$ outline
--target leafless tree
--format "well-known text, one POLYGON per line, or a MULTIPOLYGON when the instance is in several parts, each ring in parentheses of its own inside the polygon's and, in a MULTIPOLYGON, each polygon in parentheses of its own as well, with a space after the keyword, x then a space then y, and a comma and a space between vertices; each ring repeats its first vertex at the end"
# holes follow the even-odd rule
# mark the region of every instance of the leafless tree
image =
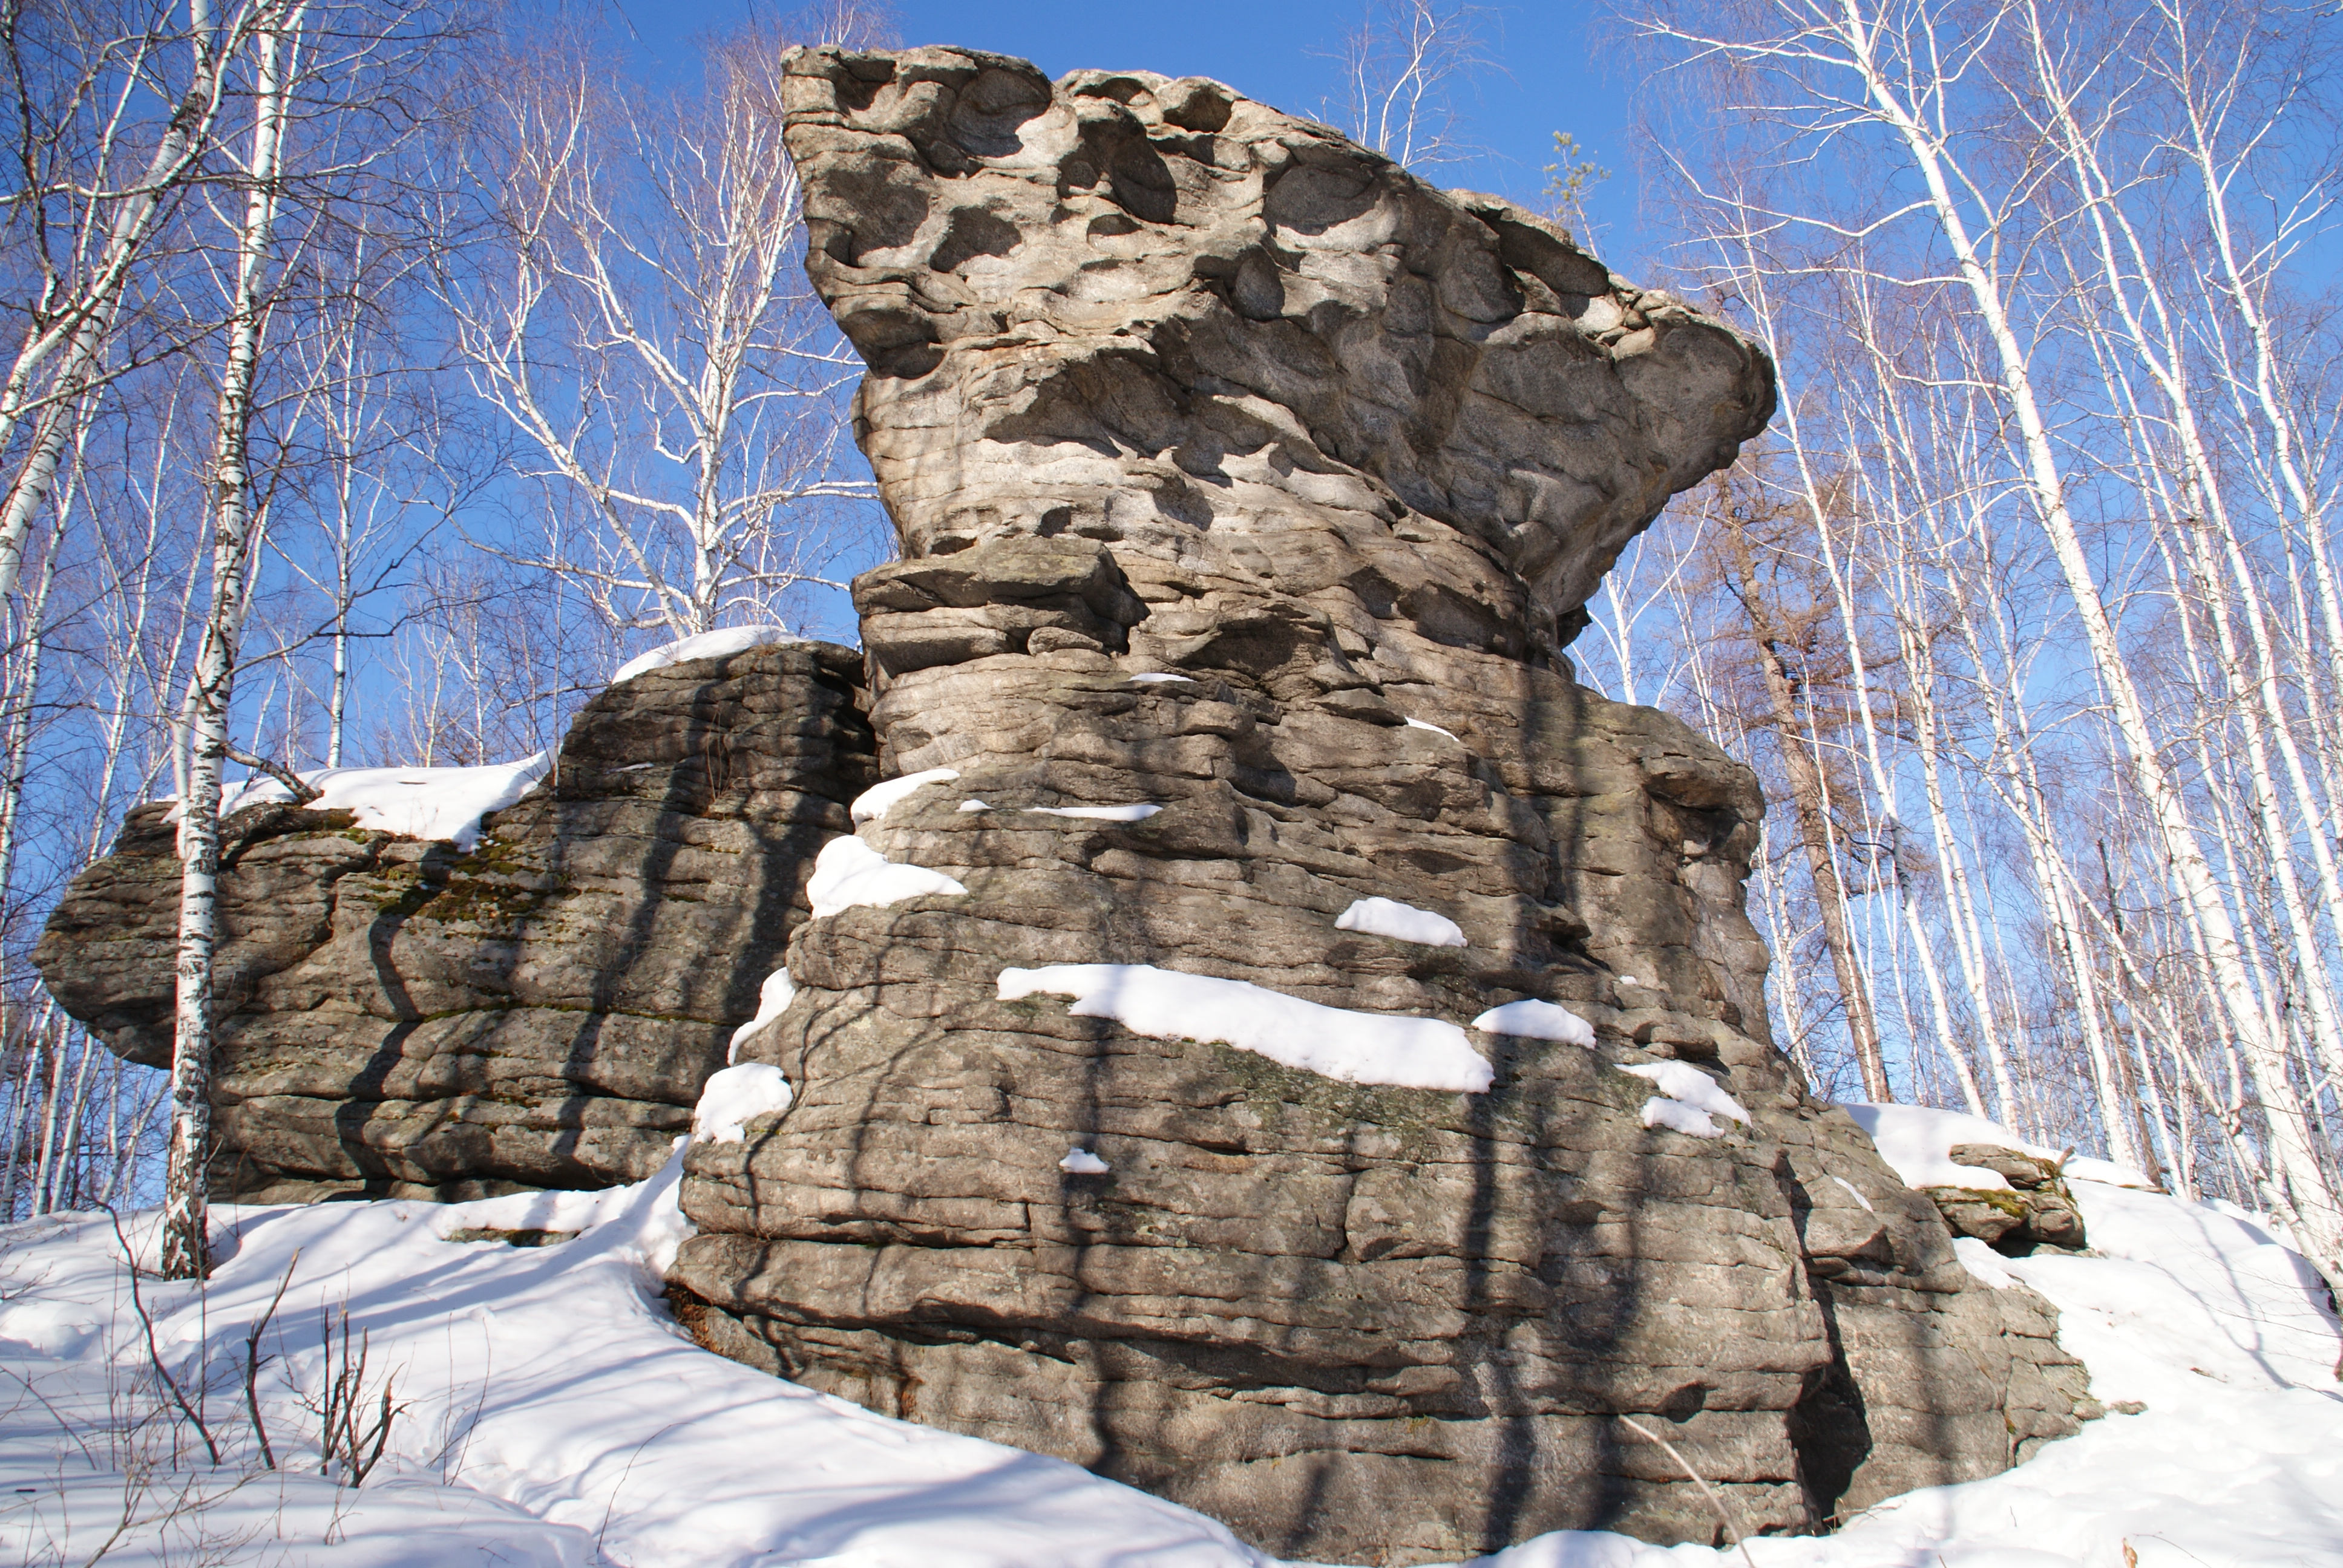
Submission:
MULTIPOLYGON (((2331 17, 2187 0, 2053 11, 2036 1, 1739 0, 1721 5, 1647 5, 1639 25, 1675 118, 1658 145, 1693 282, 1774 347, 1785 384, 1769 457, 1748 478, 1795 516, 1842 697, 1812 747, 1848 832, 1773 910, 1778 940, 1836 887, 1850 917, 1831 941, 1852 1052, 1870 1066, 1855 999, 1875 998, 1884 1069, 1918 1093, 1932 1062, 1950 1066, 1946 1091, 2040 1136, 2084 1142, 2205 1191, 2259 1201, 2333 1279, 2343 1277, 2343 867, 2338 866, 2343 605, 2332 562, 2337 345, 2298 282, 2305 241, 2329 211, 2337 149, 2331 17)), ((1696 690, 1731 675, 1701 668, 1717 607, 1681 578, 1673 633, 1647 617, 1637 647, 1688 649, 1696 690)))
POLYGON ((1494 24, 1494 13, 1486 7, 1447 0, 1372 0, 1359 25, 1343 35, 1338 55, 1344 96, 1332 110, 1352 139, 1413 169, 1471 157, 1478 149, 1465 142, 1457 93, 1478 73, 1496 67, 1483 34, 1494 24))
MULTIPOLYGON (((345 209, 376 198, 362 187, 367 172, 388 166, 400 133, 418 122, 411 100, 445 32, 441 16, 423 0, 281 0, 255 29, 248 61, 248 128, 227 151, 242 207, 220 212, 216 276, 225 294, 207 487, 206 590, 181 719, 187 758, 179 815, 180 900, 170 1148, 166 1171, 165 1273, 173 1278, 201 1278, 208 1270, 205 1200, 210 1149, 211 1008, 223 771, 232 751, 229 726, 267 493, 254 462, 253 440, 263 401, 263 356, 288 329, 287 277, 297 245, 330 227, 345 209)), ((296 376, 289 403, 296 419, 314 406, 315 381, 296 376)), ((273 767, 303 793, 299 779, 273 767)))
POLYGON ((711 46, 702 87, 652 99, 622 86, 591 39, 570 34, 535 39, 510 58, 484 176, 499 199, 491 257, 451 277, 445 295, 475 387, 538 455, 551 512, 575 500, 592 526, 568 530, 572 548, 533 559, 579 582, 618 628, 659 627, 679 638, 734 618, 777 619, 790 588, 821 582, 854 518, 843 504, 872 494, 849 457, 842 397, 859 369, 799 268, 803 223, 797 175, 781 145, 780 37, 755 31, 711 46))

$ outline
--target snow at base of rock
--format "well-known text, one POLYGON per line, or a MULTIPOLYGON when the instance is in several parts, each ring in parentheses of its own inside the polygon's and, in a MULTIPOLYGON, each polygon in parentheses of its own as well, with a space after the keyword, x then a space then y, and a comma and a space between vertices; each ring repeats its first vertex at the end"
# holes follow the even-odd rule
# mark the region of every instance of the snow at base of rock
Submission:
POLYGON ((1059 1169, 1072 1174, 1096 1175, 1108 1173, 1111 1168, 1106 1161, 1090 1151, 1075 1146, 1059 1162, 1059 1169))
POLYGON ((850 819, 857 825, 883 818, 891 807, 916 791, 930 784, 952 780, 961 777, 956 769, 938 768, 916 772, 881 782, 859 795, 850 805, 850 819))
MULTIPOLYGON (((8 1299, 0 1302, 0 1561, 85 1563, 135 1506, 133 1526, 104 1556, 105 1568, 217 1562, 305 1568, 723 1568, 820 1562, 827 1568, 1270 1568, 1218 1523, 1060 1461, 883 1417, 702 1351, 673 1322, 660 1276, 691 1226, 676 1205, 681 1153, 651 1180, 604 1192, 530 1192, 461 1204, 385 1201, 270 1208, 213 1207, 220 1264, 207 1289, 141 1282, 166 1353, 182 1372, 206 1366, 228 1391, 212 1415, 228 1462, 216 1473, 187 1431, 176 1472, 170 1416, 134 1386, 146 1352, 106 1215, 68 1215, 0 1231, 12 1266, 8 1299), (349 1312, 374 1368, 396 1369, 399 1414, 381 1468, 360 1488, 341 1487, 316 1472, 316 1418, 300 1405, 320 1388, 315 1327, 321 1304, 349 1312), (232 1375, 247 1331, 289 1272, 257 1389, 285 1470, 261 1471, 232 1375), (114 1423, 124 1415, 146 1421, 128 1445, 166 1465, 149 1488, 115 1468, 114 1423), (449 1245, 441 1236, 461 1230, 579 1231, 555 1246, 449 1245), (91 1324, 61 1357, 28 1343, 35 1313, 91 1324), (201 1508, 162 1518, 188 1489, 201 1508)), ((125 1217, 133 1248, 152 1267, 158 1224, 153 1213, 125 1217)))
POLYGON ((1594 1030, 1585 1020, 1558 1005, 1536 1000, 1523 1000, 1491 1009, 1475 1017, 1471 1027, 1483 1032, 1564 1042, 1590 1049, 1597 1044, 1594 1030))
MULTIPOLYGON (((262 1473, 232 1395, 217 1415, 228 1463, 166 1469, 105 1563, 143 1568, 201 1559, 359 1568, 677 1568, 820 1562, 826 1568, 1276 1568, 1215 1522, 1058 1461, 891 1420, 720 1358, 690 1343, 660 1300, 661 1274, 690 1225, 675 1204, 681 1155, 649 1181, 603 1192, 536 1192, 451 1205, 391 1201, 213 1210, 221 1263, 206 1289, 142 1282, 160 1343, 177 1369, 230 1373, 250 1326, 287 1279, 258 1390, 287 1469, 262 1473), (319 1386, 313 1324, 326 1304, 347 1309, 406 1404, 377 1476, 354 1490, 317 1473, 314 1448, 282 1438, 315 1429, 300 1402, 319 1386), (552 1246, 448 1245, 443 1235, 477 1230, 578 1231, 552 1246), (166 1545, 165 1512, 187 1488, 201 1503, 166 1545)), ((2074 1187, 2098 1256, 1976 1257, 1964 1245, 1964 1262, 2040 1291, 2060 1308, 2060 1342, 2087 1362, 2095 1398, 2145 1407, 2097 1421, 1998 1478, 1920 1491, 1866 1510, 1829 1537, 1752 1539, 1756 1568, 2343 1568, 2343 1394, 2331 1372, 2343 1336, 2308 1264, 2258 1221, 2163 1195, 2079 1180, 2074 1187)), ((125 1412, 167 1433, 171 1417, 127 1375, 145 1357, 110 1221, 96 1214, 58 1216, 0 1231, 11 1280, 0 1310, 0 1372, 17 1394, 0 1412, 0 1554, 14 1562, 87 1561, 141 1494, 113 1457, 125 1412)), ((1654 1547, 1612 1533, 1562 1531, 1478 1561, 1477 1568, 1741 1568, 1733 1548, 1654 1547)), ((124 1219, 133 1251, 152 1266, 158 1226, 152 1211, 124 1219)))
POLYGON ((1335 930, 1375 935, 1431 946, 1461 948, 1469 945, 1460 927, 1447 917, 1386 898, 1373 897, 1354 900, 1335 920, 1335 930))
POLYGON ((1150 672, 1129 677, 1127 683, 1135 684, 1174 683, 1195 683, 1194 678, 1166 672, 1150 672))
POLYGON ((1478 1093, 1489 1088, 1493 1071, 1455 1025, 1438 1020, 1364 1012, 1323 1006, 1244 982, 1182 973, 1136 964, 1072 964, 1001 970, 999 999, 1011 1001, 1041 993, 1071 996, 1076 1016, 1112 1018, 1135 1033, 1150 1037, 1224 1043, 1341 1081, 1478 1093))
POLYGON ((1452 732, 1439 726, 1410 717, 1405 722, 1407 727, 1432 731, 1462 744, 1457 736, 1452 732))
MULTIPOLYGON (((358 828, 423 840, 447 840, 466 853, 476 846, 482 817, 517 803, 549 768, 548 754, 539 753, 516 762, 466 768, 331 769, 305 771, 298 777, 321 792, 306 809, 352 811, 358 828)), ((223 798, 220 813, 223 819, 244 808, 266 802, 291 800, 291 791, 277 779, 262 777, 250 780, 223 798)))
POLYGON ((2108 1185, 2156 1191, 2157 1185, 2142 1171, 2107 1161, 2086 1156, 2076 1155, 2067 1157, 2061 1168, 2061 1174, 2071 1180, 2087 1180, 2108 1185))
POLYGON ((859 839, 850 836, 835 839, 822 848, 806 888, 813 917, 827 917, 856 906, 888 907, 903 900, 929 894, 964 894, 968 890, 954 879, 925 868, 890 861, 859 839))
POLYGON ((729 657, 759 646, 795 644, 805 640, 779 626, 766 625, 723 628, 693 635, 651 649, 623 663, 611 676, 609 684, 614 686, 658 669, 696 659, 729 657))
POLYGON ((1747 1124, 1752 1121, 1747 1111, 1713 1079, 1686 1062, 1672 1060, 1635 1065, 1614 1064, 1622 1071, 1651 1081, 1661 1094, 1647 1101, 1642 1110, 1642 1121, 1645 1127, 1665 1127, 1692 1136, 1714 1139, 1725 1133, 1713 1118, 1723 1117, 1747 1124))
POLYGON ((957 809, 961 813, 991 811, 994 808, 981 799, 971 799, 962 801, 957 809))
POLYGON ((795 998, 797 987, 785 966, 775 970, 761 985, 757 1015, 736 1030, 730 1039, 727 1060, 729 1065, 747 1039, 779 1017, 795 998))
POLYGON ((2006 1266, 2006 1261, 1986 1242, 1975 1237, 1962 1236, 1955 1238, 1953 1245, 1956 1256, 1969 1274, 1994 1289, 2008 1289, 2021 1282, 2006 1266))
MULTIPOLYGON (((1948 1151, 1959 1144, 1988 1144, 2017 1151, 2056 1162, 2061 1151, 2026 1142, 1996 1122, 1969 1114, 1919 1106, 1855 1103, 1843 1107, 1873 1141, 1884 1159, 1911 1188, 1946 1186, 1985 1191, 2011 1191, 2011 1184, 1999 1173, 1981 1168, 1954 1164, 1948 1151)), ((2136 1185, 2148 1185, 2137 1172, 2125 1172, 2136 1185)), ((2098 1161, 2110 1173, 2122 1169, 2098 1161)))

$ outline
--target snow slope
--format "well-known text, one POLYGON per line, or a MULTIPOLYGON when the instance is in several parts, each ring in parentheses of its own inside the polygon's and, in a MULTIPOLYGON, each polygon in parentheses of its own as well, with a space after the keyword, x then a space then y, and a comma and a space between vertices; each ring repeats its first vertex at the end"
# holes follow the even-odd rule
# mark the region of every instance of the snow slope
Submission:
MULTIPOLYGON (((230 1233, 205 1301, 186 1286, 145 1285, 167 1360, 187 1367, 206 1346, 217 1370, 290 1269, 263 1406, 292 1468, 236 1483, 244 1429, 230 1382, 207 1402, 232 1465, 158 1471, 150 1500, 197 1487, 169 1557, 223 1561, 392 1568, 498 1563, 694 1568, 803 1563, 839 1568, 1270 1568, 1217 1523, 1057 1462, 885 1419, 730 1363, 689 1345, 658 1299, 658 1271, 683 1233, 674 1164, 648 1182, 599 1194, 521 1195, 447 1207, 393 1201, 216 1211, 230 1233), (317 1476, 296 1388, 315 1389, 319 1304, 348 1306, 410 1408, 395 1430, 394 1458, 356 1492, 317 1476), (440 1238, 477 1227, 580 1231, 575 1240, 531 1249, 440 1238)), ((2239 1568, 2249 1564, 2343 1565, 2343 1395, 2332 1375, 2339 1332, 2306 1264, 2254 1221, 2156 1193, 2085 1181, 2075 1185, 2100 1256, 2000 1261, 2062 1307, 2064 1342, 2090 1364, 2097 1397, 2145 1408, 2107 1417, 2001 1478, 1912 1494, 1874 1509, 1833 1538, 1750 1542, 1758 1568, 2239 1568)), ((108 1412, 147 1412, 146 1448, 158 1450, 171 1425, 131 1393, 145 1354, 104 1217, 71 1216, 0 1232, 0 1560, 84 1562, 122 1516, 126 1481, 108 1412)), ((1611 1533, 1566 1532, 1483 1559, 1482 1568, 1680 1568, 1741 1562, 1731 1551, 1652 1548, 1611 1533)), ((156 1523, 139 1522, 104 1561, 157 1564, 156 1523)), ((151 1215, 127 1222, 142 1256, 153 1253, 151 1215)))
MULTIPOLYGON (((187 1286, 146 1285, 167 1359, 187 1367, 205 1345, 220 1370, 289 1267, 293 1278, 279 1312, 286 1362, 263 1371, 264 1411, 299 1473, 268 1475, 211 1502, 195 1521, 216 1542, 252 1538, 230 1561, 415 1568, 468 1563, 660 1565, 668 1568, 822 1562, 867 1568, 1023 1568, 1030 1563, 1256 1564, 1263 1561, 1214 1523, 1059 1462, 880 1417, 713 1356, 689 1344, 658 1299, 658 1272, 686 1230, 674 1201, 680 1161, 645 1183, 598 1194, 528 1194, 453 1206, 392 1201, 215 1211, 235 1234, 204 1302, 187 1286), (395 1427, 395 1458, 364 1487, 337 1496, 297 1435, 314 1428, 286 1381, 316 1388, 316 1315, 320 1303, 348 1307, 411 1408, 395 1427), (439 1238, 477 1227, 581 1231, 576 1240, 531 1249, 439 1238), (278 1525, 280 1493, 303 1510, 278 1525), (333 1526, 336 1502, 357 1504, 333 1526)), ((54 1543, 75 1564, 94 1552, 122 1511, 123 1476, 101 1435, 109 1396, 145 1358, 105 1217, 75 1216, 6 1231, 8 1296, 0 1317, 0 1562, 54 1543)), ((104 1561, 160 1563, 149 1524, 104 1561)), ((242 1437, 232 1383, 210 1400, 212 1420, 242 1437)), ((130 1234, 151 1258, 153 1216, 140 1216, 130 1234)))

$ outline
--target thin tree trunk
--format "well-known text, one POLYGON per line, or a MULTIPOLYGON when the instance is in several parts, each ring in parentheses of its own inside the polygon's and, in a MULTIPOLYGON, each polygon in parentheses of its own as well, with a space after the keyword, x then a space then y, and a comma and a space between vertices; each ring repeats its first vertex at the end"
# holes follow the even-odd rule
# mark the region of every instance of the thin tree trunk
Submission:
POLYGON ((1845 38, 1872 102, 1903 140, 1926 188, 1927 199, 2000 363, 2000 383, 2016 422, 2038 522, 2047 535, 2122 739, 2135 786, 2150 809, 2173 880, 2200 932, 2216 988, 2238 1032, 2264 1111, 2282 1190, 2282 1212, 2330 1282, 2343 1282, 2343 1215, 2311 1146, 2308 1121, 2288 1070, 2284 1045, 2270 1033, 2247 977, 2238 932, 2181 795, 2162 761, 2145 703, 2119 643, 2070 508, 2065 477, 2036 391, 2030 362, 2009 316, 1999 280, 1985 263, 1949 183, 1946 151, 1892 87, 1875 56, 1875 22, 1860 10, 1860 0, 1843 0, 1845 38))
POLYGON ((188 779, 178 835, 182 866, 170 1148, 166 1158, 163 1274, 172 1280, 201 1279, 209 1274, 207 1203, 211 1124, 213 959, 216 946, 221 785, 236 663, 244 614, 254 519, 249 502, 249 435, 265 312, 262 296, 277 216, 290 58, 306 5, 297 4, 256 37, 256 107, 249 174, 252 185, 237 240, 237 269, 217 407, 217 447, 212 478, 212 591, 186 712, 189 737, 188 779))
POLYGON ((1758 656, 1781 757, 1820 910, 1824 930, 1866 1097, 1876 1103, 1892 1101, 1875 1017, 1847 919, 1847 908, 1835 858, 1820 768, 1808 749, 1808 738, 1798 718, 1793 688, 1780 654, 1780 633, 1758 583, 1745 530, 1728 501, 1719 508, 1718 524, 1758 656))

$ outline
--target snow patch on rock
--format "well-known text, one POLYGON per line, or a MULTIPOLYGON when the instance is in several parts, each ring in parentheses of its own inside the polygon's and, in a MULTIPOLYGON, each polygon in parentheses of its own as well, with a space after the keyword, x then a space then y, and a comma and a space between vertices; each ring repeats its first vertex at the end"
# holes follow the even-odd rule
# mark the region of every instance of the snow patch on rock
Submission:
POLYGON ((1050 808, 1021 808, 1021 811, 1067 818, 1131 822, 1142 820, 1164 809, 1160 804, 1141 802, 1122 805, 1050 808))
POLYGON ((1849 1103, 1843 1107, 1873 1141, 1882 1157, 1909 1187, 1954 1187, 1985 1191, 2012 1191, 2007 1179, 1987 1169, 1954 1164, 1948 1151, 1958 1144, 1986 1144, 2010 1149, 2056 1162, 2061 1151, 2028 1143, 1997 1123, 1977 1116, 1926 1107, 1894 1104, 1849 1103))
POLYGON ((756 1117, 786 1110, 794 1098, 789 1084, 779 1068, 759 1063, 739 1063, 719 1070, 708 1080, 693 1114, 693 1138, 709 1142, 742 1141, 747 1122, 756 1117))
POLYGON ((1107 1162, 1091 1151, 1079 1147, 1073 1147, 1059 1162, 1060 1169, 1071 1174, 1094 1175, 1108 1173, 1111 1168, 1107 1162))
POLYGON ((1374 897, 1354 900, 1334 922, 1337 930, 1381 936, 1431 946, 1461 948, 1469 945, 1460 927, 1447 917, 1390 899, 1374 897))
POLYGON ((1171 971, 1139 964, 1066 964, 1001 971, 999 999, 1011 1001, 1041 993, 1071 996, 1073 1015, 1113 1018, 1132 1032, 1151 1038, 1222 1042, 1340 1081, 1467 1092, 1483 1092, 1493 1081, 1493 1070, 1455 1025, 1439 1020, 1357 1011, 1324 1006, 1244 982, 1171 971))
POLYGON ((2005 1266, 2006 1261, 1986 1242, 1975 1237, 1961 1236, 1955 1238, 1953 1245, 1956 1257, 1969 1274, 1994 1289, 2006 1289, 2022 1282, 2005 1266))
POLYGON ((1875 1207, 1867 1197, 1851 1182, 1841 1177, 1835 1175, 1830 1179, 1855 1198, 1860 1206, 1867 1211, 1876 1212, 1875 1207))
POLYGON ((908 796, 930 784, 956 779, 961 777, 956 769, 938 768, 916 772, 881 782, 859 795, 850 805, 850 819, 858 825, 883 818, 891 808, 908 796))
MULTIPOLYGON (((466 853, 477 846, 482 817, 517 803, 549 769, 549 755, 542 752, 515 762, 464 768, 320 769, 299 774, 305 783, 321 791, 306 808, 317 811, 349 810, 359 828, 421 840, 447 840, 466 853)), ((222 818, 251 805, 292 799, 292 792, 275 779, 261 777, 248 781, 222 799, 222 818)))
POLYGON ((1488 1010, 1473 1020, 1472 1027, 1483 1032, 1559 1041, 1591 1049, 1597 1044, 1594 1030, 1585 1020, 1556 1004, 1534 1000, 1522 1000, 1488 1010))
POLYGON ((858 839, 849 836, 833 839, 821 849, 806 888, 813 916, 820 919, 857 906, 887 907, 907 899, 930 894, 964 894, 968 890, 953 878, 923 867, 891 862, 858 839))
POLYGON ((1752 1118, 1742 1105, 1704 1072, 1684 1062, 1673 1060, 1636 1065, 1614 1064, 1618 1070, 1653 1083, 1661 1094, 1646 1101, 1641 1113, 1645 1127, 1664 1127, 1695 1137, 1716 1139, 1725 1133, 1713 1118, 1722 1117, 1749 1124, 1752 1118))
POLYGON ((658 669, 690 660, 728 657, 760 646, 794 644, 806 640, 778 626, 763 625, 722 628, 689 636, 641 653, 618 667, 608 681, 613 687, 658 669))
POLYGON ((727 1060, 729 1067, 734 1060, 740 1048, 747 1039, 779 1017, 795 998, 797 989, 788 969, 784 965, 769 975, 760 988, 759 1006, 756 1015, 736 1030, 730 1039, 727 1060))

